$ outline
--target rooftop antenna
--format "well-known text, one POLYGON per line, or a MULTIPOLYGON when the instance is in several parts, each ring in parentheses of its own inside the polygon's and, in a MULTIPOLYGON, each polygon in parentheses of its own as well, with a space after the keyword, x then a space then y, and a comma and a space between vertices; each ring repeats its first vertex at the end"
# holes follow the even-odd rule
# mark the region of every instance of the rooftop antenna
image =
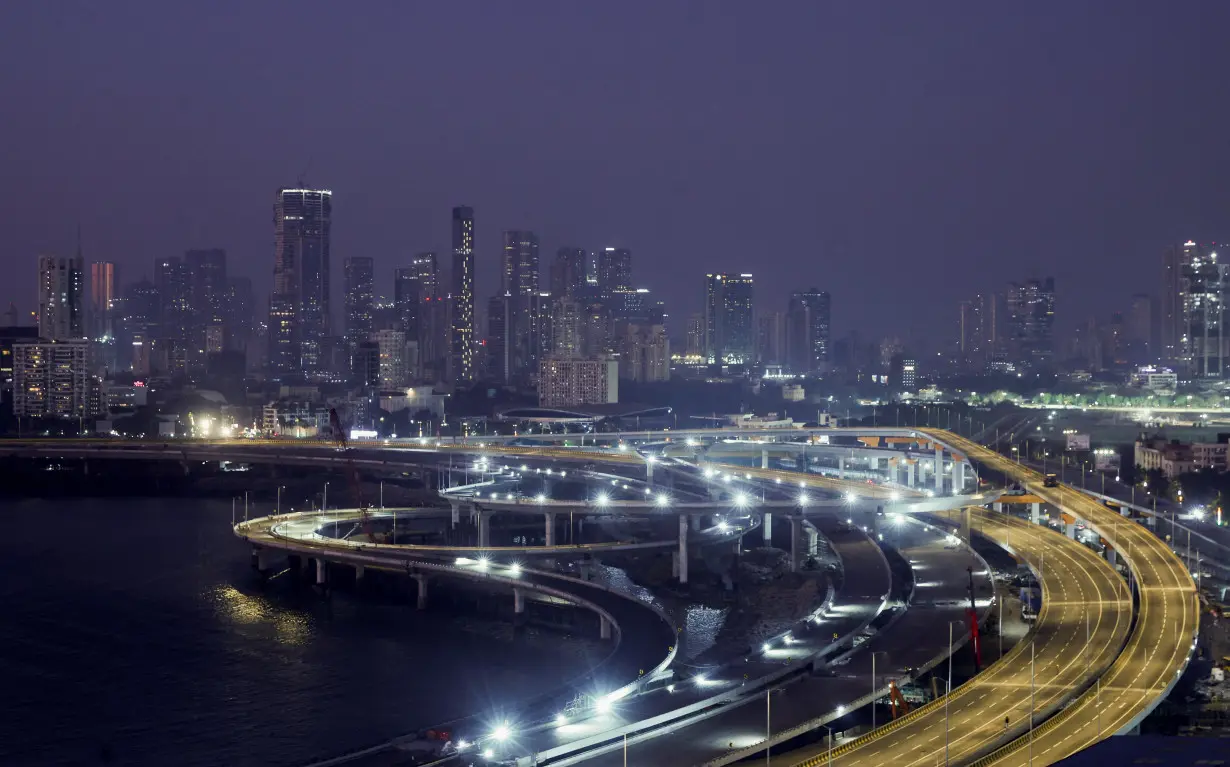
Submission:
POLYGON ((309 156, 308 160, 303 170, 299 176, 297 182, 300 188, 307 188, 306 178, 310 169, 312 158, 309 156))

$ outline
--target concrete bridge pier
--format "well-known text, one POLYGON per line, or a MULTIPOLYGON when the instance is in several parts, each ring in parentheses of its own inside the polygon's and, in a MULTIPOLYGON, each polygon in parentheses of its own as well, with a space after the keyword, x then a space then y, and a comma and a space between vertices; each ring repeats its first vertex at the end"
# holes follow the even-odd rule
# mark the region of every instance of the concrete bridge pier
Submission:
POLYGON ((703 514, 694 514, 690 515, 691 525, 691 529, 697 532, 701 531, 703 523, 703 514))
POLYGON ((764 545, 771 546, 772 542, 772 513, 767 511, 763 513, 762 525, 764 545))
POLYGON ((491 512, 477 508, 476 513, 476 519, 478 538, 477 546, 481 547, 486 547, 490 546, 490 524, 491 512))
POLYGON ((906 467, 906 485, 910 488, 915 488, 916 463, 912 462, 907 462, 906 467))
POLYGON ((760 468, 765 469, 769 469, 769 453, 767 448, 761 450, 761 459, 760 468))
POLYGON ((316 584, 320 586, 327 585, 328 579, 328 566, 326 561, 322 559, 316 559, 316 584))
POLYGON ((275 557, 275 553, 268 549, 260 547, 253 547, 253 566, 259 573, 266 573, 273 569, 273 564, 275 557))
POLYGON ((518 588, 514 588, 513 594, 514 596, 514 616, 523 616, 525 611, 525 599, 524 592, 518 588))
POLYGON ((803 520, 800 518, 790 518, 791 530, 790 571, 794 573, 798 572, 800 566, 803 543, 803 520))
POLYGON ((960 509, 960 538, 967 543, 971 543, 971 507, 965 506, 960 509))
POLYGON ((1065 531, 1068 538, 1075 540, 1076 538, 1076 522, 1070 522, 1065 524, 1065 531))
POLYGON ((1117 552, 1114 548, 1107 547, 1106 553, 1106 557, 1109 564, 1113 567, 1117 566, 1117 552))
POLYGON ((682 513, 679 517, 679 546, 677 554, 678 562, 678 576, 680 584, 686 584, 688 581, 688 536, 689 532, 688 515, 682 513))
POLYGON ((809 556, 818 556, 818 548, 819 532, 815 527, 810 525, 805 527, 805 531, 807 536, 807 552, 809 556))
POLYGON ((944 453, 942 449, 935 449, 934 472, 935 472, 934 487, 937 495, 944 495, 944 464, 943 457, 944 453))
POLYGON ((845 458, 838 456, 838 478, 843 481, 846 478, 845 473, 845 458))
POLYGON ((1041 514, 1041 503, 1032 503, 1030 506, 1030 521, 1034 524, 1040 524, 1041 514))
POLYGON ((611 639, 612 633, 612 626, 610 621, 604 616, 599 615, 600 623, 600 639, 611 639))
POLYGON ((426 610, 428 601, 428 591, 427 576, 421 574, 412 576, 417 586, 417 595, 416 606, 418 610, 426 610))
POLYGON ((646 469, 646 483, 653 486, 654 478, 654 467, 656 460, 651 456, 647 456, 645 461, 646 469))
POLYGON ((355 577, 356 583, 362 582, 365 576, 365 565, 359 564, 355 566, 355 577))
POLYGON ((954 459, 953 466, 953 475, 952 486, 954 495, 959 495, 964 493, 965 479, 965 464, 954 459))
POLYGON ((556 537, 555 530, 556 514, 553 512, 548 512, 544 514, 545 520, 545 546, 552 546, 556 545, 556 537))
POLYGON ((460 520, 460 505, 457 501, 450 504, 451 510, 451 526, 455 529, 460 520))

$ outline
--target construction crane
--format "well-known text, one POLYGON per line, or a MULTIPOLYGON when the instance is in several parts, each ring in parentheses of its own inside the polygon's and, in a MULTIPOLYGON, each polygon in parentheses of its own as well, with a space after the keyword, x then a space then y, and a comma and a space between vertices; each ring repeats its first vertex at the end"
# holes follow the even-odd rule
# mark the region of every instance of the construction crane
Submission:
POLYGON ((890 680, 889 685, 889 694, 891 706, 892 716, 894 720, 909 713, 910 709, 908 704, 897 685, 895 680, 890 680))
POLYGON ((376 542, 368 507, 363 497, 358 471, 351 455, 347 438, 336 409, 331 407, 329 416, 335 442, 345 455, 347 477, 360 514, 360 526, 370 542, 376 542))
POLYGON ((974 655, 976 673, 981 670, 980 638, 979 634, 978 617, 976 607, 973 569, 971 565, 967 570, 969 580, 968 585, 969 602, 968 615, 970 623, 970 640, 974 655))

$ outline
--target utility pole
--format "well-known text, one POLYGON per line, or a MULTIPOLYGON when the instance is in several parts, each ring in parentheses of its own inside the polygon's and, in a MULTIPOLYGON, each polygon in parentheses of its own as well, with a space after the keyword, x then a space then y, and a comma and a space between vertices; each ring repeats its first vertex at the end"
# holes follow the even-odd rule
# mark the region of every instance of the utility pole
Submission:
POLYGON ((1034 717, 1035 689, 1035 643, 1031 639, 1030 693, 1029 730, 1029 766, 1032 767, 1033 743, 1034 717))

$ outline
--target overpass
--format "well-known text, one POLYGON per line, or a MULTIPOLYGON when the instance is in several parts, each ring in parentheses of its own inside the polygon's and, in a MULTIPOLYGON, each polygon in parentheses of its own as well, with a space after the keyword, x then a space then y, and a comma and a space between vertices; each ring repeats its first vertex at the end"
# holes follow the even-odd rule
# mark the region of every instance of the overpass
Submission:
POLYGON ((1200 610, 1195 585, 1183 564, 1153 532, 1068 486, 1045 488, 1041 474, 948 431, 926 430, 930 434, 961 449, 977 461, 1016 480, 1030 492, 1087 524, 1125 559, 1135 578, 1135 594, 1138 604, 1136 620, 1125 649, 1092 689, 1084 692, 1074 703, 1035 731, 1030 746, 1017 743, 977 764, 1016 765, 1028 762, 1051 764, 1108 736, 1133 731, 1171 690, 1194 653, 1200 610))

